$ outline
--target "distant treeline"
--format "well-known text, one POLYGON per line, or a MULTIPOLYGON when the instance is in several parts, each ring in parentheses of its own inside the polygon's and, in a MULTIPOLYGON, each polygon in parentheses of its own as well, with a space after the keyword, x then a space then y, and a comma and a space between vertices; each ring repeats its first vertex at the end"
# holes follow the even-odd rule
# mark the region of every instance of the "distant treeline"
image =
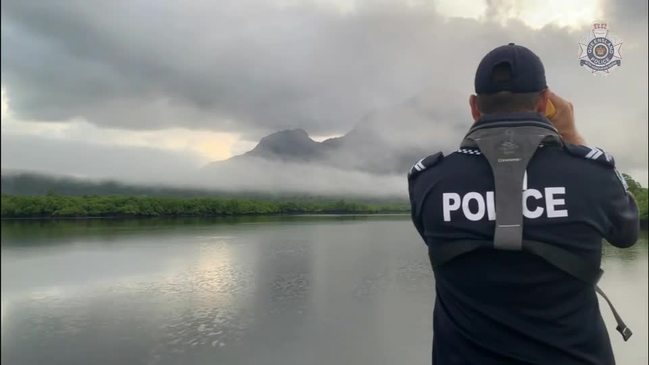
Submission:
MULTIPOLYGON (((21 172, 8 173, 3 172, 0 185, 2 195, 33 196, 51 195, 66 196, 122 196, 155 197, 201 198, 210 197, 240 199, 267 200, 271 199, 300 200, 312 200, 316 199, 332 200, 331 196, 302 193, 291 193, 248 191, 225 191, 203 188, 181 187, 130 184, 112 180, 93 180, 63 176, 55 176, 35 173, 21 172)), ((336 197, 377 204, 392 203, 402 203, 407 200, 402 196, 362 197, 349 195, 336 197)))
POLYGON ((294 200, 276 199, 234 199, 209 197, 197 198, 149 197, 119 196, 59 196, 55 195, 33 196, 2 195, 0 211, 2 218, 43 218, 66 217, 167 217, 265 215, 290 214, 328 214, 403 213, 410 211, 407 203, 371 203, 341 199, 336 200, 318 199, 298 199, 294 200))
MULTIPOLYGON (((275 195, 260 193, 221 193, 212 191, 162 187, 158 188, 120 184, 116 182, 92 182, 68 178, 54 178, 42 175, 21 174, 19 175, 2 176, 2 189, 1 218, 71 217, 124 217, 211 216, 343 213, 392 213, 409 211, 408 202, 402 198, 368 199, 352 198, 336 199, 328 197, 275 195)), ((623 174, 631 192, 637 200, 643 226, 647 227, 648 213, 648 191, 628 175, 623 174)))

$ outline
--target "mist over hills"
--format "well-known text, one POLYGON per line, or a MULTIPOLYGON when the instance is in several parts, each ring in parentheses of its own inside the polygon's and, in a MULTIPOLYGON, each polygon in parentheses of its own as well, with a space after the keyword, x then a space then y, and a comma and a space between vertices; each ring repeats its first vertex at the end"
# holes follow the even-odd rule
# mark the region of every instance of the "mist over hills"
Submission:
POLYGON ((436 110, 432 101, 439 96, 433 92, 422 92, 417 96, 391 107, 368 114, 344 135, 319 142, 312 139, 304 129, 290 129, 278 131, 261 138, 255 147, 246 152, 223 161, 212 162, 202 167, 186 166, 182 169, 168 168, 155 175, 144 165, 136 171, 119 167, 126 161, 116 159, 99 175, 88 175, 81 179, 66 176, 56 177, 46 174, 26 174, 2 172, 2 191, 7 194, 40 195, 53 191, 58 194, 112 194, 174 196, 249 195, 350 196, 377 199, 390 198, 405 199, 407 195, 406 173, 415 161, 430 154, 442 151, 447 154, 455 150, 471 123, 466 106, 459 104, 436 110))
POLYGON ((293 129, 279 131, 262 138, 252 150, 224 161, 213 162, 204 168, 217 170, 225 165, 235 165, 242 162, 259 160, 314 164, 347 170, 356 170, 380 175, 389 174, 405 174, 416 159, 426 154, 424 149, 411 150, 395 148, 377 135, 370 135, 354 130, 341 137, 333 138, 319 142, 312 140, 304 129, 293 129))
MULTIPOLYGON (((456 115, 442 115, 430 109, 432 104, 424 98, 433 98, 434 94, 424 94, 403 103, 368 114, 344 135, 319 142, 312 139, 304 129, 290 129, 274 132, 260 139, 256 146, 246 153, 199 167, 177 165, 176 161, 170 161, 169 167, 161 168, 161 160, 150 166, 143 161, 138 161, 136 170, 126 156, 108 158, 106 154, 100 155, 92 174, 79 175, 82 180, 102 187, 88 187, 81 189, 91 194, 94 190, 103 193, 107 181, 122 185, 146 187, 163 187, 167 189, 193 190, 200 194, 207 192, 309 195, 314 196, 358 196, 374 198, 395 197, 402 199, 407 196, 406 173, 416 160, 447 147, 446 153, 457 143, 455 136, 463 134, 465 127, 459 128, 456 115)), ((64 182, 58 177, 45 184, 40 184, 38 189, 25 189, 38 194, 47 193, 46 185, 55 186, 55 191, 64 191, 64 182)), ((16 174, 3 180, 3 191, 18 191, 22 194, 29 193, 18 188, 16 174), (5 189, 4 185, 13 187, 5 189)), ((61 174, 70 176, 69 172, 31 169, 27 172, 38 172, 41 183, 43 175, 61 174)), ((69 156, 68 164, 73 168, 75 156, 69 156)), ((150 189, 146 188, 142 191, 157 191, 162 195, 158 188, 150 189)), ((68 179, 69 184, 79 179, 68 179)), ((95 159, 91 155, 84 159, 95 159)))
POLYGON ((176 186, 149 184, 139 184, 127 183, 115 180, 106 180, 86 179, 68 176, 55 176, 33 172, 2 170, 1 183, 1 193, 6 195, 25 196, 42 196, 46 195, 63 196, 119 196, 152 197, 194 198, 205 197, 238 198, 255 199, 320 199, 349 198, 370 203, 400 203, 405 201, 403 197, 395 195, 376 196, 372 197, 361 194, 331 194, 301 193, 285 191, 233 190, 224 190, 186 186, 176 186))
POLYGON ((203 169, 212 172, 242 164, 265 163, 269 161, 316 165, 347 171, 355 171, 379 175, 405 175, 414 162, 423 157, 441 150, 450 151, 458 144, 460 136, 468 129, 470 123, 457 123, 469 116, 461 106, 451 107, 443 111, 433 109, 431 99, 436 98, 435 94, 425 92, 393 107, 373 112, 358 122, 352 130, 342 136, 318 142, 311 139, 304 129, 290 129, 279 131, 263 137, 252 150, 224 161, 213 162, 203 169))
POLYGON ((458 104, 441 110, 434 108, 432 100, 438 96, 433 92, 423 92, 405 102, 368 114, 344 135, 319 142, 312 139, 304 129, 289 129, 272 133, 260 139, 256 146, 243 154, 195 168, 187 166, 182 172, 170 167, 165 174, 151 175, 145 166, 129 175, 120 173, 121 160, 114 160, 103 175, 80 178, 28 173, 2 171, 2 192, 7 194, 42 195, 50 192, 66 195, 113 194, 171 196, 252 195, 344 196, 365 197, 374 199, 395 198, 404 200, 407 196, 407 171, 416 160, 441 150, 447 154, 455 150, 471 123, 466 107, 458 104))

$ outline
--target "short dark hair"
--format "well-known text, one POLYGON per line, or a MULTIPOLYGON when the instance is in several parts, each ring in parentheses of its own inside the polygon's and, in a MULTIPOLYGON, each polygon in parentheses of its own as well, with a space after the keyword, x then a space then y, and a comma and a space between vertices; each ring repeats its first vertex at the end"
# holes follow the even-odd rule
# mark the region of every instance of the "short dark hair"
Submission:
MULTIPOLYGON (((487 114, 501 112, 517 112, 534 111, 541 95, 539 92, 517 93, 513 93, 509 91, 500 91, 500 92, 489 94, 477 94, 477 105, 480 112, 487 114)), ((509 82, 512 77, 511 66, 507 63, 500 63, 493 68, 491 78, 493 82, 509 82)))

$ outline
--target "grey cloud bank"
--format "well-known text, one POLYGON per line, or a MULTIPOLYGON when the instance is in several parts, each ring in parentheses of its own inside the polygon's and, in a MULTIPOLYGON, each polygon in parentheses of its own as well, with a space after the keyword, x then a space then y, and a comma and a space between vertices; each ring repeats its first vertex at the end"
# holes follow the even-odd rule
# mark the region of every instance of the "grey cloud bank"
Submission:
POLYGON ((249 158, 233 164, 227 164, 216 169, 200 169, 199 165, 187 162, 196 161, 191 156, 160 150, 137 147, 110 147, 86 144, 81 142, 72 143, 8 136, 2 142, 3 173, 37 172, 58 176, 71 176, 92 181, 117 180, 121 182, 152 187, 158 186, 203 189, 211 191, 243 192, 263 192, 297 194, 312 194, 334 196, 349 195, 371 197, 406 197, 407 186, 403 175, 379 175, 357 170, 346 170, 330 166, 295 162, 271 161, 258 158, 249 158), (5 163, 6 154, 13 154, 12 163, 5 163), (64 161, 57 161, 61 156, 68 156, 64 161), (40 146, 34 151, 34 143, 40 146))
POLYGON ((187 180, 200 167, 195 156, 187 153, 170 152, 165 150, 137 147, 120 147, 92 144, 82 142, 62 141, 52 139, 29 136, 4 135, 1 146, 2 168, 10 170, 27 170, 56 175, 69 175, 84 178, 116 178, 126 181, 144 183, 150 182, 171 183, 181 183, 187 180))
MULTIPOLYGON (((494 47, 511 41, 528 46, 543 58, 550 88, 574 102, 579 125, 588 142, 614 154, 621 170, 634 173, 646 185, 647 153, 647 3, 639 1, 603 3, 612 32, 624 40, 622 66, 606 78, 594 77, 578 67, 577 42, 588 29, 572 30, 548 26, 536 31, 515 20, 504 26, 496 22, 443 18, 430 7, 410 7, 399 3, 360 2, 353 13, 342 14, 331 7, 302 3, 286 6, 259 1, 181 2, 167 1, 62 2, 2 1, 2 85, 6 88, 15 118, 56 121, 79 117, 99 126, 128 129, 160 129, 179 127, 237 132, 250 141, 285 128, 302 128, 316 135, 343 134, 354 128, 378 134, 392 145, 408 148, 451 151, 471 122, 467 104, 475 68, 483 54, 494 47)), ((123 147, 98 147, 95 159, 67 161, 71 147, 52 147, 57 141, 33 137, 3 137, 3 167, 38 167, 38 151, 52 151, 49 167, 60 172, 104 173, 118 162, 109 156, 123 147), (28 145, 35 151, 29 155, 21 145, 28 145)), ((188 154, 133 149, 129 152, 134 161, 151 161, 150 168, 115 168, 115 177, 162 179, 155 166, 182 176, 197 160, 188 154)), ((497 20, 508 7, 508 1, 490 1, 489 18, 497 20)), ((321 179, 340 180, 340 176, 328 169, 321 179)))

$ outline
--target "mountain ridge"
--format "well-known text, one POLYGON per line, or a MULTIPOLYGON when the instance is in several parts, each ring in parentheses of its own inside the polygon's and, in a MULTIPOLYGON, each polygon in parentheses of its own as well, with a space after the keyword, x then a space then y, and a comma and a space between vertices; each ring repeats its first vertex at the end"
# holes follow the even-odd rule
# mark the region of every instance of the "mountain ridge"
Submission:
POLYGON ((260 139, 253 149, 242 154, 234 156, 226 160, 213 162, 203 168, 210 169, 217 169, 221 166, 237 164, 242 161, 265 160, 274 161, 304 163, 317 163, 346 170, 357 170, 377 174, 385 174, 406 173, 415 160, 422 157, 427 152, 422 149, 412 148, 397 148, 391 145, 384 137, 368 128, 364 130, 356 127, 343 136, 330 138, 320 142, 313 140, 303 128, 281 130, 267 135, 260 139))

